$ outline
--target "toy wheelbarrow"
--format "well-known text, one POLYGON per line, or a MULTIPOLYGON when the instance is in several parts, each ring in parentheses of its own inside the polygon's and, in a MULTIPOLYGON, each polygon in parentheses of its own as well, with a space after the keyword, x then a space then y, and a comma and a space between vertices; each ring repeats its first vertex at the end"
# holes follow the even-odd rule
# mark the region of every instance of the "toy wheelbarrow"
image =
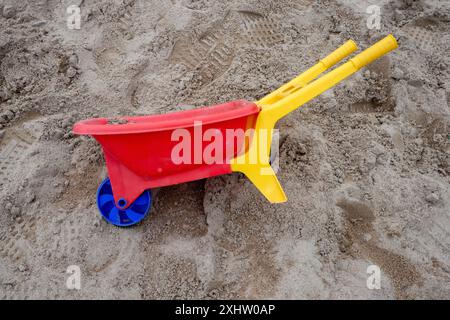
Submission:
POLYGON ((73 133, 93 136, 102 146, 109 176, 100 185, 97 192, 97 206, 103 217, 109 222, 118 226, 130 226, 142 220, 150 210, 152 197, 149 189, 172 185, 238 171, 244 173, 263 195, 272 203, 286 202, 287 198, 269 162, 272 135, 276 122, 289 113, 335 85, 368 64, 397 47, 397 42, 393 36, 389 35, 371 47, 352 58, 347 62, 314 81, 319 75, 358 49, 356 44, 350 40, 304 73, 258 101, 252 102, 240 100, 218 105, 160 115, 125 117, 114 120, 98 118, 81 121, 74 125, 73 133))

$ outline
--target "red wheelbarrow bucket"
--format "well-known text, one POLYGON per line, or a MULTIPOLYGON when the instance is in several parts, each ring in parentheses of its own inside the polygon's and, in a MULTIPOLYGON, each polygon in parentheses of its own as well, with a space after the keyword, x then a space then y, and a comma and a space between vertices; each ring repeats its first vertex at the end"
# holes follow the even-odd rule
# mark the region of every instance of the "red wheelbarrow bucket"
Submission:
POLYGON ((244 173, 270 202, 275 203, 283 202, 287 199, 276 176, 269 163, 269 158, 273 129, 278 120, 357 71, 362 67, 397 47, 395 39, 390 35, 334 70, 315 80, 317 76, 358 49, 353 41, 349 41, 305 72, 257 102, 239 100, 213 106, 159 115, 124 117, 116 119, 99 118, 80 121, 74 125, 73 133, 83 135, 92 135, 101 145, 103 150, 109 177, 102 182, 97 193, 97 202, 98 208, 105 219, 115 225, 128 226, 140 222, 148 213, 151 206, 151 195, 148 189, 167 186, 229 173, 236 171, 244 173), (260 139, 263 132, 267 139, 260 139))

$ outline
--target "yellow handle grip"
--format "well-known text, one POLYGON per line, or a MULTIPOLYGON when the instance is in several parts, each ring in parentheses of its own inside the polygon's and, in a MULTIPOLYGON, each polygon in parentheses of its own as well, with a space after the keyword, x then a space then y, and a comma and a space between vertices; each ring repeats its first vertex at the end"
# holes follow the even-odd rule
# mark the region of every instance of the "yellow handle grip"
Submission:
POLYGON ((382 56, 392 50, 396 49, 398 46, 396 39, 391 35, 389 35, 384 38, 369 48, 365 50, 351 59, 350 59, 353 63, 357 69, 359 69, 369 64, 378 58, 382 56))
POLYGON ((338 63, 338 62, 342 60, 358 49, 356 43, 352 40, 348 40, 348 41, 329 55, 320 61, 325 67, 327 69, 338 63))
POLYGON ((383 39, 337 68, 310 83, 306 86, 296 91, 294 91, 289 95, 261 110, 270 113, 270 120, 274 123, 287 114, 335 85, 344 79, 356 72, 362 67, 398 47, 397 42, 393 36, 389 35, 383 39))

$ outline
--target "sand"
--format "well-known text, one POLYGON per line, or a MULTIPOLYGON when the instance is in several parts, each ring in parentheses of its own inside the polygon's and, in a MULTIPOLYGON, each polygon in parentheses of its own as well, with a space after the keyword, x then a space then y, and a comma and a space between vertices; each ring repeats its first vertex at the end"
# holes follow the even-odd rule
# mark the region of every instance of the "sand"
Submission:
POLYGON ((232 1, 183 0, 161 1, 126 0, 122 1, 24 1, 2 0, 0 10, 0 298, 88 299, 95 298, 143 299, 160 298, 427 299, 450 298, 450 53, 450 4, 445 1, 312 1, 308 0, 232 1), (75 122, 89 117, 155 114, 238 99, 257 100, 310 66, 352 37, 363 49, 391 32, 398 38, 401 47, 280 121, 279 178, 290 201, 284 204, 270 205, 244 176, 235 174, 153 190, 154 201, 151 215, 133 228, 117 228, 105 222, 96 210, 95 193, 100 182, 107 176, 101 149, 92 138, 75 136, 70 132, 75 122), (81 6, 81 29, 68 29, 66 8, 73 3, 81 6), (366 7, 377 2, 381 7, 380 29, 368 29, 366 7), (68 266, 78 265, 81 272, 81 290, 69 290, 66 285, 68 266), (366 284, 370 264, 381 268, 381 289, 369 290, 366 284))

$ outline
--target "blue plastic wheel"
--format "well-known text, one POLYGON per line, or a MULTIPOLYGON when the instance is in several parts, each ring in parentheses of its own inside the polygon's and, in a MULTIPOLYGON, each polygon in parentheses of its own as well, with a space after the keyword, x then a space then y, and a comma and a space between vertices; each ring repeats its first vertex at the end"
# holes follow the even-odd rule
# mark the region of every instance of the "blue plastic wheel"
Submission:
MULTIPOLYGON (((130 226, 136 224, 145 218, 148 214, 150 210, 152 199, 151 194, 149 190, 144 191, 127 209, 123 209, 115 205, 110 179, 106 178, 100 185, 97 192, 97 205, 101 214, 105 220, 114 225, 122 227, 130 226)), ((122 207, 126 206, 126 202, 125 199, 118 199, 118 205, 122 207)))

